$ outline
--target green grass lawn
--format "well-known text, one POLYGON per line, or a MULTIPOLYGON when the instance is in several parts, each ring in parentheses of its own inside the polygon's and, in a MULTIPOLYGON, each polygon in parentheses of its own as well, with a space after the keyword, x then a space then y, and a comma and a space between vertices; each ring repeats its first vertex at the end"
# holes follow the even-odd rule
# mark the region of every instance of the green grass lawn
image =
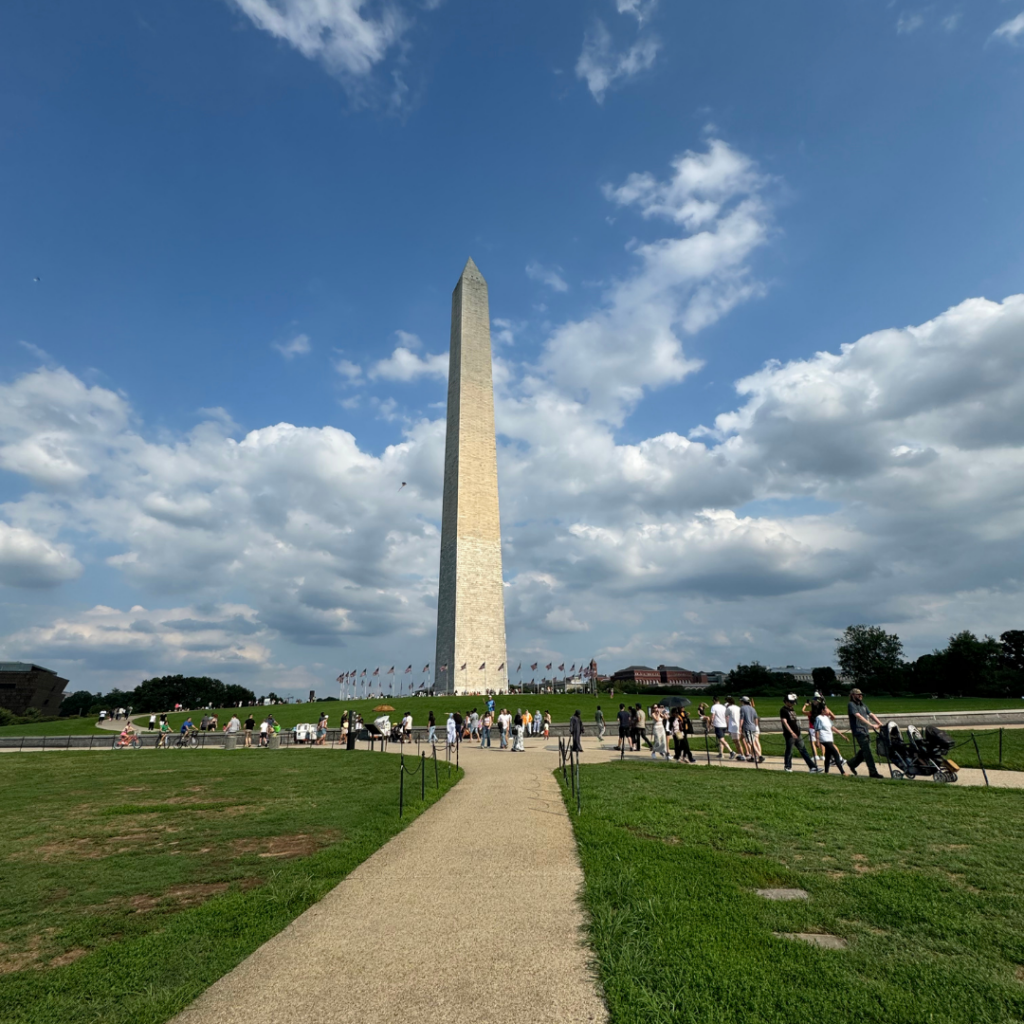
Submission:
POLYGON ((95 718, 72 716, 51 722, 33 723, 21 725, 12 725, 0 727, 0 736, 36 736, 109 734, 109 730, 102 730, 97 727, 95 718))
POLYGON ((164 1022, 329 890, 455 782, 461 773, 442 767, 439 793, 430 774, 425 805, 419 802, 419 784, 407 785, 405 821, 398 818, 398 758, 392 755, 342 752, 309 755, 176 751, 124 753, 12 754, 0 756, 0 864, 0 1017, 6 1022, 57 1024, 164 1022))
POLYGON ((614 1024, 733 1024, 789 1024, 800 1020, 833 1024, 1007 1024, 1024 1020, 1024 798, 1016 791, 861 782, 833 777, 687 769, 628 762, 582 766, 583 814, 569 803, 583 867, 593 951, 614 1024), (845 950, 825 950, 772 933, 828 933, 848 940, 845 950), (769 902, 751 890, 770 887, 803 888, 809 901, 769 902))

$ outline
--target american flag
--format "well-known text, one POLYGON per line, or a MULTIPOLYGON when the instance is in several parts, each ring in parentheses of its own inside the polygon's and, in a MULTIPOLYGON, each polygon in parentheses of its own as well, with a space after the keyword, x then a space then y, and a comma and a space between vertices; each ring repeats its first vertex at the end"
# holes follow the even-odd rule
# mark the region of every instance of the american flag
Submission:
POLYGON ((391 666, 388 670, 386 674, 394 674, 395 670, 395 666, 391 666))
POLYGON ((570 668, 570 674, 572 674, 575 670, 575 663, 573 663, 570 668))
POLYGON ((338 676, 336 681, 339 683, 343 683, 347 677, 347 673, 338 676))
POLYGON ((538 666, 538 663, 532 663, 530 667, 532 671, 536 671, 538 666))
POLYGON ((380 670, 378 666, 371 674, 374 677, 378 676, 380 670))
POLYGON ((412 665, 410 664, 406 669, 404 674, 408 674, 412 672, 412 665))
POLYGON ((429 663, 424 666, 424 667, 422 671, 423 673, 427 673, 429 670, 429 663))
POLYGON ((546 670, 551 670, 552 668, 552 663, 548 663, 545 667, 546 670))
POLYGON ((444 664, 440 666, 439 671, 443 672, 447 672, 448 668, 448 664, 444 664))
POLYGON ((501 663, 498 668, 499 672, 503 670, 505 667, 505 663, 501 663))
POLYGON ((522 667, 522 663, 520 662, 517 668, 517 673, 521 671, 522 667))
POLYGON ((364 668, 360 674, 360 678, 362 678, 366 676, 367 672, 368 671, 364 668))
POLYGON ((558 668, 560 672, 564 672, 564 663, 561 663, 558 668))
POLYGON ((465 671, 467 668, 467 664, 469 663, 464 663, 461 667, 460 671, 465 671))
POLYGON ((479 666, 479 670, 484 670, 486 666, 486 661, 479 666))

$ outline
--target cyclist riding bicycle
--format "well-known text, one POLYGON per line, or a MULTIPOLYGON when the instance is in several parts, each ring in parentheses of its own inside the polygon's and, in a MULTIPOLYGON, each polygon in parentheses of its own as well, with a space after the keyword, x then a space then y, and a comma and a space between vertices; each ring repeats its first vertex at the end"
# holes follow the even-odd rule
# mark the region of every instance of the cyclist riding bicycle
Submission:
POLYGON ((183 723, 180 730, 180 734, 184 736, 196 730, 190 716, 189 715, 183 723))
POLYGON ((137 745, 139 741, 133 725, 129 721, 121 732, 117 744, 118 747, 124 747, 137 745))

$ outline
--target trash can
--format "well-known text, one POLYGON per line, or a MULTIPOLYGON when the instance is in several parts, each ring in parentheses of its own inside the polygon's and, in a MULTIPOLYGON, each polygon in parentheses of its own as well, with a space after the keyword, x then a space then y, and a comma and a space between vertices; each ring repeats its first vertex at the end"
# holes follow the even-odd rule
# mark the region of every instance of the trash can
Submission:
POLYGON ((224 739, 224 750, 234 750, 237 746, 237 734, 233 733, 226 733, 224 739))
POLYGON ((268 749, 279 749, 281 744, 281 739, 279 734, 271 734, 268 739, 268 743, 267 745, 268 749))

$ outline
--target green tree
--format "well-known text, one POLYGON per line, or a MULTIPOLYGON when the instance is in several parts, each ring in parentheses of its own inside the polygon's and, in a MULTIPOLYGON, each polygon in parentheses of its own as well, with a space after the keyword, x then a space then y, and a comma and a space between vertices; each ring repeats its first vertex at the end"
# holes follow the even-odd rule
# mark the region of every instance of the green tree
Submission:
POLYGON ((834 669, 830 666, 818 667, 812 669, 812 677, 816 689, 823 692, 834 689, 837 682, 837 677, 834 669))
POLYGON ((842 673, 851 679, 859 686, 875 689, 889 689, 899 677, 903 668, 901 639, 895 634, 890 634, 880 627, 865 625, 852 625, 847 627, 842 636, 837 638, 836 656, 842 673))
POLYGON ((1000 654, 1004 667, 1024 673, 1024 630, 1012 630, 1001 633, 1000 638, 1000 654))
POLYGON ((725 685, 726 691, 735 695, 764 696, 784 693, 796 684, 793 674, 773 672, 757 661, 748 665, 739 665, 728 673, 725 685))
POLYGON ((98 693, 94 695, 83 689, 64 696, 59 711, 60 716, 70 716, 87 714, 92 706, 101 701, 102 695, 98 693))
POLYGON ((994 677, 1002 662, 1000 645, 992 636, 986 636, 980 640, 970 631, 965 630, 951 637, 945 651, 935 653, 942 659, 946 684, 943 692, 958 693, 970 696, 979 696, 991 693, 993 689, 994 677))

